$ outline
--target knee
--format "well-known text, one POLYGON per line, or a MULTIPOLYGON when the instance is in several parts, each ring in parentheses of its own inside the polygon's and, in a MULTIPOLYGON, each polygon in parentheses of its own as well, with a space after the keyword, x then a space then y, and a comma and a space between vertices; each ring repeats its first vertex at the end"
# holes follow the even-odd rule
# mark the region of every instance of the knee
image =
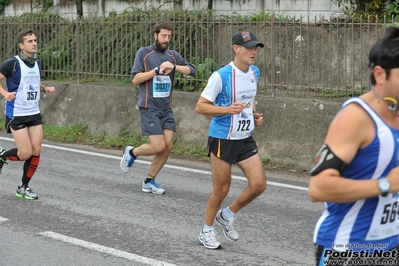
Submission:
POLYGON ((250 187, 253 194, 258 195, 262 194, 265 191, 266 187, 266 181, 261 181, 263 182, 257 182, 253 184, 252 183, 250 187))
POLYGON ((24 161, 29 159, 32 155, 32 151, 26 150, 18 150, 17 157, 18 155, 19 160, 24 161))
POLYGON ((173 147, 173 145, 171 144, 167 145, 166 144, 164 150, 169 153, 172 151, 173 147))
POLYGON ((155 145, 151 145, 153 152, 153 154, 159 154, 163 152, 165 148, 165 144, 163 143, 162 143, 155 145))
POLYGON ((41 147, 37 147, 39 148, 33 148, 32 151, 32 155, 35 156, 40 156, 41 151, 41 147))
POLYGON ((229 191, 229 186, 227 185, 223 186, 222 186, 214 189, 214 191, 218 198, 222 199, 223 200, 227 195, 229 191))

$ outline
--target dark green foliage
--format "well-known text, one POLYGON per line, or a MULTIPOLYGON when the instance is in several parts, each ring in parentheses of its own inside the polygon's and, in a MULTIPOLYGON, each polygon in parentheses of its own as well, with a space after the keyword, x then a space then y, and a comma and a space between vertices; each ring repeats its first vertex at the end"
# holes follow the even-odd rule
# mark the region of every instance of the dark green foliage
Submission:
POLYGON ((195 76, 190 76, 180 75, 178 72, 176 75, 176 83, 177 87, 183 90, 188 91, 195 91, 202 90, 205 86, 208 79, 214 71, 220 68, 219 64, 215 62, 213 58, 205 58, 202 62, 201 58, 195 57, 190 61, 196 68, 197 72, 195 76))
POLYGON ((1 13, 4 9, 4 7, 10 3, 10 0, 0 0, 0 11, 1 13))
POLYGON ((386 12, 388 16, 389 20, 389 21, 394 23, 394 26, 398 27, 399 25, 399 0, 392 0, 392 2, 387 4, 386 7, 386 12))
POLYGON ((85 17, 81 20, 73 21, 67 20, 57 15, 45 13, 30 13, 14 17, 0 18, 0 26, 7 30, 0 31, 0 39, 7 40, 5 45, 0 46, 0 53, 4 60, 18 53, 18 47, 14 38, 22 28, 31 28, 37 32, 39 50, 37 55, 41 62, 43 73, 43 79, 51 79, 88 80, 108 78, 110 79, 130 80, 130 73, 134 60, 136 51, 141 47, 150 45, 155 41, 151 30, 154 24, 160 20, 166 20, 172 22, 174 26, 174 32, 171 43, 170 48, 178 51, 185 58, 190 61, 194 57, 202 58, 207 50, 203 45, 212 46, 211 34, 212 30, 212 19, 206 19, 213 16, 212 12, 206 11, 162 11, 156 8, 145 10, 135 10, 118 14, 114 13, 107 17, 85 17))
POLYGON ((196 34, 207 38, 210 33, 206 26, 201 26, 199 22, 197 27, 193 27, 193 22, 198 14, 184 11, 162 12, 157 9, 147 11, 137 10, 122 13, 118 15, 114 14, 110 17, 102 18, 95 17, 91 18, 86 18, 81 21, 81 60, 82 72, 106 73, 112 76, 119 75, 130 79, 130 72, 134 59, 136 51, 141 47, 150 45, 154 42, 154 38, 151 32, 152 26, 158 21, 163 19, 174 23, 174 32, 170 46, 171 49, 178 50, 181 55, 189 61, 194 56, 201 56, 202 52, 202 44, 197 42, 196 34), (175 44, 180 45, 175 48, 175 44))
POLYGON ((359 21, 377 21, 382 22, 385 20, 388 22, 397 21, 396 19, 399 12, 399 1, 397 0, 341 0, 332 0, 346 15, 350 16, 352 20, 359 21))

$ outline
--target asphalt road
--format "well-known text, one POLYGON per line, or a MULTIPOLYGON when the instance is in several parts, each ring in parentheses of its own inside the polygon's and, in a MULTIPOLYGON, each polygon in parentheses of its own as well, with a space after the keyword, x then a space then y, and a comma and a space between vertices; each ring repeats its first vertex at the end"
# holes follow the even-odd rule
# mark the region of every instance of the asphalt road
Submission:
MULTIPOLYGON (((30 185, 39 196, 39 200, 30 201, 14 197, 22 174, 22 162, 11 162, 4 166, 0 179, 0 266, 19 265, 62 266, 159 265, 179 265, 183 266, 198 265, 314 265, 314 248, 312 237, 315 223, 323 208, 322 204, 310 202, 307 196, 307 177, 268 173, 268 187, 264 193, 239 213, 234 224, 241 237, 236 243, 225 239, 219 227, 216 227, 223 248, 219 250, 208 250, 198 244, 196 239, 203 223, 206 203, 212 187, 209 164, 171 159, 156 179, 166 191, 166 195, 154 195, 141 192, 141 183, 148 170, 149 158, 141 158, 137 160, 131 172, 126 175, 119 170, 119 162, 122 151, 100 150, 85 146, 56 144, 46 142, 43 147, 40 165, 30 185)), ((232 185, 223 207, 229 204, 247 184, 240 171, 234 173, 232 185)), ((0 145, 7 149, 14 147, 14 143, 8 134, 0 134, 0 145)))

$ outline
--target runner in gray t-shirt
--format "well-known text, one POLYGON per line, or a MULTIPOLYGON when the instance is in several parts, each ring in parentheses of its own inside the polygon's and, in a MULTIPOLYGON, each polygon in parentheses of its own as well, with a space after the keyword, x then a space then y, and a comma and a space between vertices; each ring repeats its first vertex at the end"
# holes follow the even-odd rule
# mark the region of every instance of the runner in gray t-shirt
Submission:
POLYGON ((124 173, 128 173, 137 157, 142 155, 144 156, 155 155, 146 178, 142 184, 142 191, 157 194, 165 194, 165 190, 159 187, 159 184, 155 183, 155 178, 166 162, 173 147, 173 136, 176 129, 176 125, 173 112, 171 108, 171 103, 174 77, 175 71, 185 75, 194 75, 196 70, 194 66, 189 63, 177 52, 173 50, 169 50, 168 46, 172 36, 173 28, 169 22, 163 21, 159 21, 154 27, 152 32, 155 40, 154 44, 146 47, 142 47, 137 51, 132 71, 132 83, 139 86, 138 106, 140 109, 141 129, 143 135, 148 136, 150 143, 142 145, 138 147, 128 146, 124 148, 123 156, 120 163, 120 168, 124 173))

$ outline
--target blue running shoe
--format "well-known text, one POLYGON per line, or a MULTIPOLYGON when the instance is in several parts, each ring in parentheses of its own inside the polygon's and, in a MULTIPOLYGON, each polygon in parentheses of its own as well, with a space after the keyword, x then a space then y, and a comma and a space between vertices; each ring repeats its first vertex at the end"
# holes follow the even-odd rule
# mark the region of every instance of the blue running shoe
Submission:
POLYGON ((121 160, 120 163, 120 168, 123 173, 127 174, 133 165, 134 162, 136 158, 130 155, 129 151, 135 147, 132 146, 126 146, 124 149, 123 155, 121 160))
POLYGON ((142 187, 142 192, 152 193, 155 194, 160 195, 165 194, 165 190, 159 187, 159 184, 154 181, 156 180, 151 180, 150 182, 146 183, 143 180, 142 187))

